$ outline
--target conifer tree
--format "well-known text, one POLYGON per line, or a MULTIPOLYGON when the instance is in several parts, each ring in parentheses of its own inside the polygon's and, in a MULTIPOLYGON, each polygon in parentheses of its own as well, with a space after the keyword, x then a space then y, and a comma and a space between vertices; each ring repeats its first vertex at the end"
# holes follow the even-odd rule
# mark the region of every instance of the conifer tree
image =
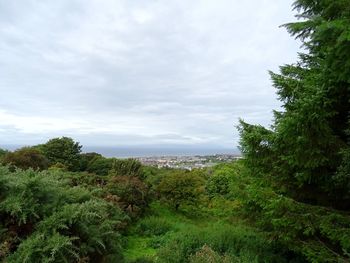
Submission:
POLYGON ((268 129, 262 126, 250 125, 241 120, 239 128, 241 135, 241 149, 248 163, 255 175, 261 175, 279 190, 300 201, 343 209, 350 209, 350 140, 349 127, 350 97, 350 0, 298 0, 293 4, 298 13, 299 22, 291 23, 284 25, 290 34, 302 41, 305 52, 299 55, 299 60, 294 64, 281 66, 279 73, 271 73, 271 77, 279 98, 283 104, 283 111, 275 112, 274 124, 268 129))

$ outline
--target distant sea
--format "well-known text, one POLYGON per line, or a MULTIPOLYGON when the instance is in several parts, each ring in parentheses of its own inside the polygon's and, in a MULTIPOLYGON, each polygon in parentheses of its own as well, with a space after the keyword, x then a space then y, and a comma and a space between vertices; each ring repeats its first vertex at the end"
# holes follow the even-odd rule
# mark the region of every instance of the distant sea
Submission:
MULTIPOLYGON (((101 154, 106 157, 117 157, 121 158, 136 157, 141 157, 164 156, 185 156, 204 155, 227 154, 235 154, 239 155, 240 153, 237 148, 227 149, 229 148, 216 148, 194 147, 181 147, 177 146, 171 147, 149 147, 145 146, 141 147, 131 146, 130 147, 124 146, 119 147, 105 146, 83 146, 82 152, 96 152, 101 154)), ((20 145, 0 145, 0 148, 11 150, 11 151, 19 148, 24 146, 20 145)))
POLYGON ((185 156, 204 155, 227 154, 240 154, 239 149, 223 149, 217 148, 219 149, 211 148, 177 148, 179 147, 171 148, 152 148, 144 147, 140 148, 134 147, 96 147, 88 146, 83 148, 83 152, 96 152, 101 154, 107 157, 118 157, 122 158, 135 157, 140 157, 163 156, 185 156))

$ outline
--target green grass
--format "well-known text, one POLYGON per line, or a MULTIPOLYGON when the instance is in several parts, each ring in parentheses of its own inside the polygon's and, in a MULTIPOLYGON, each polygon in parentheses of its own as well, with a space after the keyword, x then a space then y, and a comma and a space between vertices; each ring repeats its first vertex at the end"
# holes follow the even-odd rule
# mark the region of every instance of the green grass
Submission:
POLYGON ((127 237, 127 247, 125 251, 124 252, 124 256, 127 262, 131 262, 136 260, 140 258, 151 258, 155 256, 156 254, 156 249, 153 248, 149 245, 152 239, 152 237, 147 237, 135 235, 132 235, 127 237))
POLYGON ((201 218, 190 218, 182 212, 176 212, 164 205, 160 204, 160 202, 155 202, 150 205, 150 207, 145 217, 139 220, 137 224, 130 229, 130 233, 127 237, 127 246, 124 252, 124 256, 127 262, 132 262, 142 258, 151 258, 155 256, 160 246, 162 246, 175 235, 179 232, 186 231, 190 228, 197 226, 202 226, 211 223, 201 218), (157 228, 157 224, 152 223, 157 221, 164 226, 165 224, 169 231, 158 231, 160 232, 164 232, 159 235, 153 228, 157 228), (145 235, 145 227, 149 227, 149 231, 145 235))
POLYGON ((215 213, 207 215, 200 213, 196 217, 196 208, 192 208, 190 215, 185 211, 175 211, 157 201, 150 205, 150 209, 144 218, 140 219, 138 223, 130 229, 127 239, 128 244, 124 254, 126 262, 140 262, 174 263, 201 262, 202 258, 208 257, 207 252, 214 258, 217 257, 219 261, 207 261, 210 262, 289 262, 283 259, 285 251, 275 242, 269 242, 265 235, 238 218, 231 215, 222 216, 221 215, 214 216, 215 213))

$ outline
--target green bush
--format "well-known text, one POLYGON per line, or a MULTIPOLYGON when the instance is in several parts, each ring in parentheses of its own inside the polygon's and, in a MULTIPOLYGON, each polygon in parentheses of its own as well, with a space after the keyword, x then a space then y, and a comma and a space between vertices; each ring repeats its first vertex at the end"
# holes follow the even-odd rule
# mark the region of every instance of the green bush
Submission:
POLYGON ((0 260, 6 262, 73 262, 77 261, 104 262, 114 262, 121 257, 121 239, 119 231, 125 218, 124 214, 115 206, 95 196, 88 190, 80 187, 71 187, 68 180, 60 178, 54 173, 44 172, 34 172, 33 170, 10 172, 8 168, 0 166, 0 260))
POLYGON ((49 162, 45 156, 39 151, 36 149, 29 147, 24 147, 22 148, 17 150, 13 152, 9 152, 3 156, 2 161, 3 164, 6 164, 14 166, 18 168, 24 169, 28 169, 31 168, 36 169, 43 170, 48 168, 49 162))
POLYGON ((204 179, 197 174, 186 171, 177 171, 162 178, 162 179, 157 188, 158 193, 163 197, 164 201, 168 203, 176 209, 177 211, 181 204, 182 205, 195 205, 199 203, 201 195, 204 191, 204 179))
POLYGON ((206 245, 210 247, 218 257, 244 259, 244 262, 289 262, 285 259, 284 250, 277 244, 269 240, 261 233, 257 232, 252 229, 239 225, 235 226, 219 223, 214 225, 202 228, 192 227, 179 232, 170 239, 165 246, 160 249, 158 253, 158 262, 165 262, 169 263, 174 262, 189 262, 190 258, 194 259, 194 255, 206 245))
POLYGON ((106 158, 101 156, 95 156, 89 161, 86 167, 86 171, 91 172, 89 173, 94 173, 98 175, 105 176, 107 176, 109 172, 112 167, 113 159, 106 158))

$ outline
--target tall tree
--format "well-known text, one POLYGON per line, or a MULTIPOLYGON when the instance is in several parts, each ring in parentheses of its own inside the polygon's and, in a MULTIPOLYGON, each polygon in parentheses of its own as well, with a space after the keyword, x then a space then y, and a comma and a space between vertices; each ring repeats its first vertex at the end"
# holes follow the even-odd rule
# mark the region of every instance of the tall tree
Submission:
POLYGON ((283 111, 275 112, 275 118, 273 126, 268 129, 261 126, 251 125, 241 121, 239 128, 241 135, 241 148, 247 162, 255 174, 260 174, 279 190, 288 194, 297 200, 309 203, 330 206, 343 209, 350 209, 350 143, 349 138, 350 86, 350 0, 299 0, 294 3, 295 9, 299 12, 298 16, 302 21, 284 25, 291 35, 301 40, 306 52, 299 55, 299 59, 297 63, 280 67, 280 73, 271 73, 273 84, 277 89, 277 93, 283 104, 283 111))

